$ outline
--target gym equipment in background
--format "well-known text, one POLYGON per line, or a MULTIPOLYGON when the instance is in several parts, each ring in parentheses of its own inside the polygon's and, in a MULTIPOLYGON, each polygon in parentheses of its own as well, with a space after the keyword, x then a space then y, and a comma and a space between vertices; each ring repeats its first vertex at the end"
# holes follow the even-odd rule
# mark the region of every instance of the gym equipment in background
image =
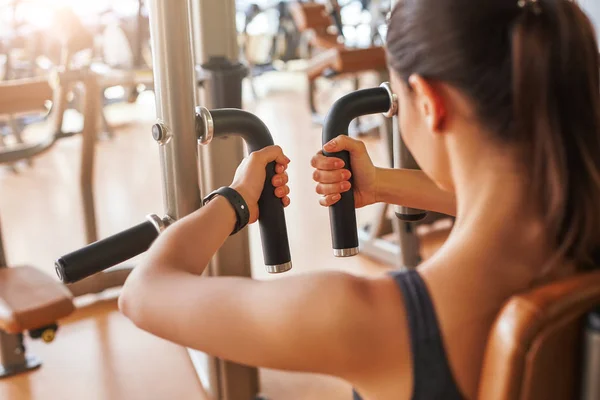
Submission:
POLYGON ((105 98, 105 104, 120 102, 125 100, 131 103, 135 102, 140 93, 144 90, 153 90, 152 64, 150 44, 149 24, 145 0, 128 0, 136 5, 134 14, 121 15, 112 10, 106 10, 99 16, 100 22, 96 30, 101 38, 99 46, 94 46, 97 56, 92 64, 92 68, 99 72, 102 71, 107 78, 101 85, 105 88, 120 86, 124 88, 124 97, 105 98))
MULTIPOLYGON (((97 233, 93 187, 93 173, 95 157, 95 148, 102 106, 100 81, 104 78, 87 68, 75 69, 70 62, 73 54, 85 40, 69 40, 63 49, 61 67, 56 67, 50 77, 19 80, 0 83, 0 114, 21 116, 31 113, 47 112, 48 129, 45 135, 36 139, 0 148, 0 164, 9 164, 24 160, 30 160, 52 149, 58 141, 77 134, 81 134, 80 183, 86 242, 91 244, 97 240, 97 233), (80 100, 83 117, 83 128, 81 132, 63 132, 63 115, 68 106, 68 94, 76 88, 80 100), (51 105, 49 113, 46 106, 49 101, 51 105)), ((72 298, 88 294, 99 293, 111 288, 122 286, 131 271, 130 266, 111 270, 66 287, 38 270, 30 267, 19 267, 5 268, 7 264, 0 234, 0 377, 27 371, 42 365, 35 357, 26 354, 24 343, 24 332, 28 332, 32 338, 40 338, 47 342, 52 341, 58 327, 56 322, 73 311, 72 298)))
POLYGON ((303 57, 303 49, 302 36, 295 25, 289 9, 291 1, 276 0, 260 5, 254 2, 237 0, 239 18, 238 27, 240 35, 240 57, 249 67, 248 77, 254 98, 259 98, 255 86, 255 79, 269 72, 285 69, 289 61, 296 60, 303 57))
MULTIPOLYGON (((162 218, 152 214, 147 221, 125 231, 92 244, 62 257, 56 261, 56 272, 63 283, 74 283, 128 260, 147 250, 158 236, 174 220, 169 216, 162 218)), ((265 264, 268 273, 281 273, 289 271, 292 266, 284 210, 281 200, 276 197, 271 181, 275 174, 275 162, 268 165, 264 189, 259 201, 259 219, 265 264)), ((244 139, 248 146, 250 153, 274 144, 271 134, 262 121, 252 114, 238 109, 222 109, 210 111, 202 107, 198 107, 196 117, 196 134, 201 145, 208 145, 215 138, 238 135, 244 139)), ((153 138, 161 145, 167 143, 171 136, 166 126, 159 123, 152 128, 153 138)))
MULTIPOLYGON (((37 269, 28 266, 8 267, 4 251, 1 230, 0 231, 0 378, 26 372, 41 366, 41 362, 34 356, 27 354, 24 339, 25 331, 34 339, 41 339, 47 343, 53 341, 58 327, 57 321, 69 315, 75 309, 72 300, 74 293, 58 282, 37 269)), ((0 151, 0 163, 11 163, 35 157, 51 149, 57 141, 74 135, 62 131, 63 114, 67 103, 66 95, 70 85, 83 79, 88 90, 93 90, 93 76, 80 75, 77 71, 67 71, 57 75, 57 86, 53 88, 47 79, 27 79, 0 84, 0 112, 11 114, 38 112, 44 109, 46 102, 52 100, 49 133, 38 142, 17 144, 0 151)), ((81 161, 81 186, 87 238, 95 241, 96 231, 93 197, 91 181, 92 177, 96 122, 97 93, 92 92, 91 96, 86 96, 85 107, 87 118, 84 122, 81 161)), ((97 283, 91 287, 99 287, 97 283)))
MULTIPOLYGON (((380 82, 387 76, 387 62, 384 48, 380 46, 371 46, 363 48, 348 47, 344 42, 344 38, 339 34, 339 29, 332 29, 334 22, 325 4, 315 3, 294 3, 290 8, 292 16, 298 28, 307 38, 310 48, 310 59, 307 67, 308 87, 308 102, 314 121, 318 124, 323 124, 323 117, 317 109, 317 96, 319 79, 323 78, 335 87, 338 83, 351 79, 353 83, 353 90, 359 90, 359 75, 368 72, 374 72, 381 75, 380 82)), ((353 123, 352 136, 366 135, 378 131, 372 126, 363 126, 359 117, 353 123)), ((337 6, 332 8, 334 11, 337 6)))
POLYGON ((345 44, 355 47, 384 45, 384 36, 380 29, 386 25, 385 18, 390 9, 390 4, 389 0, 346 0, 342 1, 334 0, 326 0, 325 4, 338 34, 345 44), (367 42, 362 39, 366 36, 365 27, 369 32, 369 41, 367 42))

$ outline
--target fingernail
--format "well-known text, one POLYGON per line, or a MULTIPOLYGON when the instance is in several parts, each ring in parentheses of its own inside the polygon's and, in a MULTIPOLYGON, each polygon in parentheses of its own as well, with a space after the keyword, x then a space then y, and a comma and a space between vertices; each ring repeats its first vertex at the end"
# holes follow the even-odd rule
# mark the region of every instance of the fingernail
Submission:
POLYGON ((334 148, 335 148, 336 144, 335 139, 330 141, 323 147, 334 148))
POLYGON ((338 168, 342 168, 344 166, 344 162, 340 160, 335 162, 335 167, 338 168))
POLYGON ((340 200, 338 199, 341 199, 341 195, 339 194, 334 195, 332 198, 334 201, 340 200))
POLYGON ((350 189, 351 185, 349 182, 343 182, 341 185, 342 190, 346 190, 350 189))
POLYGON ((274 179, 274 184, 277 185, 281 185, 282 183, 282 179, 279 177, 278 177, 274 179))
POLYGON ((346 170, 345 169, 342 173, 342 179, 346 180, 350 178, 350 172, 346 170))
POLYGON ((291 161, 292 160, 287 157, 285 157, 287 161, 287 163, 290 163, 291 161))
POLYGON ((276 189, 276 194, 281 195, 283 194, 283 188, 280 188, 276 189))

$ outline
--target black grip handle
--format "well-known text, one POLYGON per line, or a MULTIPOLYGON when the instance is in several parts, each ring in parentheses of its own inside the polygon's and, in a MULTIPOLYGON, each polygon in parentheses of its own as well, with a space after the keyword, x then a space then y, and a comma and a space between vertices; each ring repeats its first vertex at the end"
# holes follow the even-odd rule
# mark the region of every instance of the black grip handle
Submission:
MULTIPOLYGON (((324 122, 322 141, 323 145, 341 135, 348 135, 349 125, 356 118, 361 116, 389 111, 392 105, 392 100, 388 91, 382 87, 356 91, 344 96, 335 102, 328 114, 324 122)), ((340 200, 330 208, 330 219, 333 249, 336 256, 351 256, 357 254, 359 245, 354 196, 353 190, 341 194, 340 200)), ((346 170, 352 171, 350 156, 346 150, 342 152, 331 153, 323 152, 326 157, 337 157, 344 161, 346 170)), ((354 183, 351 177, 350 184, 354 183)))
POLYGON ((288 242, 288 238, 284 208, 281 200, 274 194, 275 188, 272 183, 272 179, 276 174, 275 168, 277 163, 273 162, 267 165, 265 185, 258 203, 259 209, 259 222, 264 259, 265 265, 269 268, 282 268, 291 261, 291 256, 288 242))
MULTIPOLYGON (((353 189, 341 194, 341 199, 335 204, 329 207, 329 211, 332 239, 332 245, 334 250, 342 251, 346 250, 353 251, 359 247, 357 223, 355 207, 355 199, 353 189)), ((350 155, 347 151, 333 153, 323 152, 326 157, 336 157, 344 161, 345 169, 352 171, 350 155)), ((340 135, 348 135, 347 128, 345 132, 338 133, 340 135)), ((353 174, 349 181, 353 185, 353 174)))
MULTIPOLYGON (((291 257, 284 209, 281 199, 277 198, 274 193, 275 188, 272 184, 272 178, 276 174, 275 170, 276 162, 271 162, 266 169, 266 181, 259 202, 259 222, 264 260, 268 272, 273 273, 285 272, 291 268, 291 257)), ((245 141, 250 153, 275 144, 272 136, 265 124, 256 116, 248 112, 238 109, 219 109, 209 111, 213 120, 214 137, 234 135, 242 137, 245 141)))
POLYGON ((159 232, 152 222, 147 221, 138 225, 112 236, 89 245, 83 248, 66 255, 57 260, 55 264, 56 272, 63 283, 73 283, 114 266, 119 264, 146 251, 158 236, 159 232))

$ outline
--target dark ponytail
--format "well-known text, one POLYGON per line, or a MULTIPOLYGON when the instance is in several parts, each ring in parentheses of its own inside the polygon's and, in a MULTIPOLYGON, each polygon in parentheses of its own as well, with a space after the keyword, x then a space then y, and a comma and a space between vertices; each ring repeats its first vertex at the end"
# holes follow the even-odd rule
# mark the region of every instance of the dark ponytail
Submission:
POLYGON ((583 264, 592 257, 600 242, 600 94, 598 48, 591 23, 576 4, 565 1, 542 1, 528 4, 517 18, 512 32, 513 96, 516 140, 520 140, 526 153, 532 198, 539 202, 549 234, 558 250, 557 257, 568 256, 583 264))
POLYGON ((530 200, 538 204, 558 260, 567 257, 582 265, 593 260, 600 248, 600 79, 599 50, 592 23, 575 3, 565 0, 489 0, 474 3, 470 0, 400 0, 392 13, 388 34, 388 57, 391 68, 404 80, 413 74, 451 84, 472 99, 480 122, 502 143, 515 144, 522 150, 523 168, 531 185, 530 200))

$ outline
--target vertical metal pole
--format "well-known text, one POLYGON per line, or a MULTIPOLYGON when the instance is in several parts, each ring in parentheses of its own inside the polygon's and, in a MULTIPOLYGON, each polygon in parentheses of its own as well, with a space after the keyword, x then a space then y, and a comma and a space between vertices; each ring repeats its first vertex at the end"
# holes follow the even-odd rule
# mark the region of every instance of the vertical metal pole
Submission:
MULTIPOLYGON (((80 169, 80 187, 83 204, 87 244, 97 241, 97 232, 95 206, 93 187, 93 179, 95 160, 95 147, 97 138, 99 109, 101 109, 100 98, 101 95, 96 76, 92 71, 88 71, 84 79, 84 103, 83 101, 84 124, 82 132, 82 145, 80 169)), ((63 89, 58 89, 61 96, 63 89)))
MULTIPOLYGON (((191 0, 196 64, 205 65, 206 79, 202 91, 198 92, 199 103, 209 108, 242 108, 240 69, 238 63, 239 52, 235 16, 235 0, 191 0), (228 78, 222 79, 225 74, 228 78)), ((200 359, 212 374, 200 371, 206 378, 218 383, 218 387, 211 384, 207 391, 215 398, 222 400, 246 400, 254 398, 259 390, 257 369, 239 365, 222 360, 210 359, 196 352, 191 352, 192 359, 197 363, 200 359)), ((231 183, 236 169, 244 155, 243 141, 235 136, 230 138, 213 140, 211 144, 200 149, 202 189, 207 192, 231 183)), ((245 230, 230 238, 215 256, 211 262, 209 273, 214 276, 251 276, 250 254, 248 232, 245 230)))
POLYGON ((13 369, 19 370, 24 368, 27 362, 25 352, 23 345, 23 334, 9 334, 0 330, 0 376, 9 375, 13 369))
MULTIPOLYGON (((163 125, 166 136, 160 143, 160 151, 164 202, 167 215, 174 219, 180 219, 201 207, 201 195, 199 181, 197 151, 197 140, 195 128, 195 91, 196 83, 191 39, 190 4, 188 0, 149 0, 148 5, 153 65, 154 69, 154 88, 158 123, 163 125)), ((211 399, 218 399, 218 379, 213 357, 205 356, 200 361, 193 360, 202 383, 211 399)))
MULTIPOLYGON (((224 56, 232 60, 237 60, 237 36, 235 26, 235 3, 230 1, 154 0, 150 2, 150 20, 153 57, 157 114, 159 121, 167 132, 167 139, 161 143, 161 158, 163 169, 163 182, 167 214, 173 218, 178 219, 197 209, 201 204, 196 147, 194 101, 195 94, 194 63, 191 40, 190 8, 194 10, 195 34, 198 39, 197 62, 201 63, 215 56, 224 56)), ((225 400, 250 399, 258 392, 257 370, 218 360, 197 352, 189 351, 207 393, 211 398, 225 400)), ((206 190, 230 183, 235 169, 244 155, 241 140, 232 139, 216 140, 208 147, 201 151, 202 178, 206 190)), ((249 247, 247 235, 237 235, 229 240, 213 261, 210 270, 213 275, 231 275, 250 276, 249 247)), ((215 105, 208 102, 212 97, 207 92, 202 103, 211 107, 215 105)))
POLYGON ((158 123, 162 124, 166 132, 166 139, 160 143, 160 152, 162 171, 164 200, 167 214, 172 218, 178 219, 187 215, 198 209, 201 205, 196 148, 194 87, 195 83, 191 39, 190 11, 188 0, 151 0, 149 11, 151 34, 153 65, 155 66, 154 77, 157 115, 158 123))

